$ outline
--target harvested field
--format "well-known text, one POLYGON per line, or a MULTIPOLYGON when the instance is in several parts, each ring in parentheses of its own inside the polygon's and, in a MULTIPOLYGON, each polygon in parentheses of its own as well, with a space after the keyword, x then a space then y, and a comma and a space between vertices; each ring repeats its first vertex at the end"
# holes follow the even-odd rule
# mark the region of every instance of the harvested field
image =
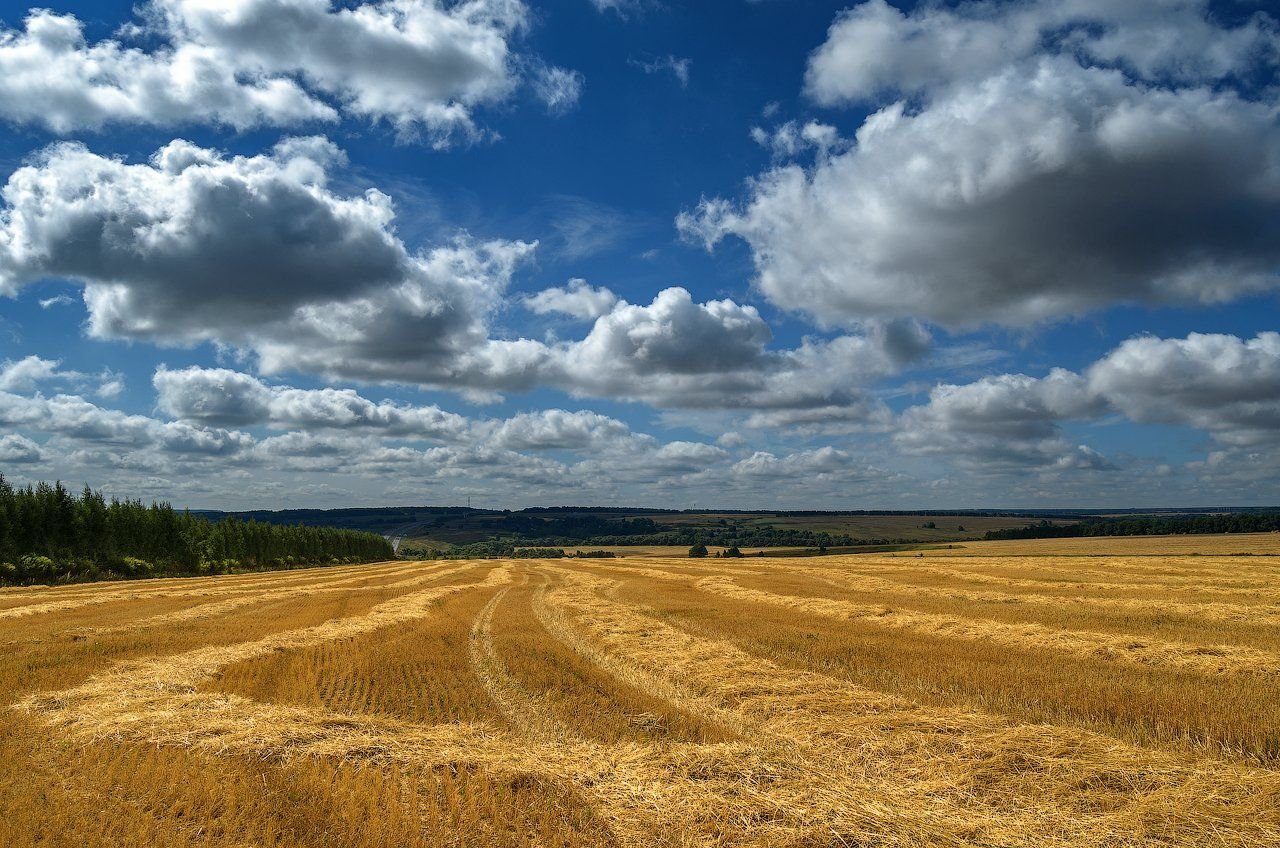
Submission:
POLYGON ((639 552, 622 560, 399 563, 234 577, 0 590, 0 845, 473 846, 1251 846, 1280 844, 1280 536, 979 542, 917 554, 695 560, 639 552))

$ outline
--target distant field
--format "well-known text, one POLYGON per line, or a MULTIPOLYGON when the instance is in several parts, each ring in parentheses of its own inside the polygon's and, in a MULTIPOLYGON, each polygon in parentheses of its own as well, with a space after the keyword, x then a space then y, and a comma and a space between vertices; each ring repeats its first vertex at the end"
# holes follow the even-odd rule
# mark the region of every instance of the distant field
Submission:
POLYGON ((409 562, 227 577, 0 590, 0 846, 792 846, 1280 846, 1280 533, 1248 536, 1106 538, 957 544, 950 549, 798 559, 690 560, 679 551, 635 550, 621 560, 409 562))
MULTIPOLYGON (((958 515, 853 515, 777 516, 773 513, 754 514, 698 514, 662 516, 654 520, 673 525, 711 526, 721 520, 738 522, 746 527, 757 526, 803 529, 818 532, 841 533, 863 538, 903 539, 922 542, 979 539, 989 530, 1028 526, 1037 519, 1025 517, 970 516, 958 515)), ((1054 524, 1072 524, 1074 520, 1054 519, 1054 524)))
MULTIPOLYGON (((356 509, 237 513, 240 518, 288 524, 298 523, 365 530, 403 539, 404 544, 423 550, 470 544, 498 538, 520 538, 534 545, 538 539, 557 538, 577 540, 635 533, 618 524, 638 520, 653 521, 657 532, 676 530, 738 531, 785 530, 846 535, 859 539, 916 542, 942 542, 981 538, 989 530, 1024 527, 1040 519, 1024 516, 902 514, 898 515, 795 515, 770 512, 671 512, 602 508, 501 511, 439 507, 356 509)), ((1077 519, 1054 517, 1052 524, 1075 524, 1077 519)))
POLYGON ((1280 533, 1110 537, 1088 537, 1080 538, 966 542, 951 549, 926 552, 928 556, 979 555, 1013 556, 1026 555, 1038 556, 1053 555, 1098 556, 1123 555, 1159 556, 1169 555, 1190 556, 1198 555, 1215 556, 1240 554, 1249 555, 1280 555, 1280 533))

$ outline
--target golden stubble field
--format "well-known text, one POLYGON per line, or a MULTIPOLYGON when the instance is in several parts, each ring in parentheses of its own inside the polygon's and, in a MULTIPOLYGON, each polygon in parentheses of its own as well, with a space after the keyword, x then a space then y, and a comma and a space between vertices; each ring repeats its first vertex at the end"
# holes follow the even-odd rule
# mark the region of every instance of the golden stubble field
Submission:
POLYGON ((425 846, 981 846, 1280 845, 1280 535, 988 543, 901 555, 725 560, 638 556, 616 561, 508 561, 404 563, 216 578, 0 590, 0 846, 425 846))

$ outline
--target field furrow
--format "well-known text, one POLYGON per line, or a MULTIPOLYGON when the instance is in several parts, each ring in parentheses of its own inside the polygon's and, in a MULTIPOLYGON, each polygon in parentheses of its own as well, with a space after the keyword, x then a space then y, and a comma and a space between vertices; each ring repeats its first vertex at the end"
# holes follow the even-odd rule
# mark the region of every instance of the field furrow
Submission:
POLYGON ((1250 844, 1249 839, 1280 839, 1280 813, 1268 806, 1280 799, 1280 776, 1264 770, 1180 758, 1129 746, 1110 738, 1049 726, 1015 725, 994 716, 924 708, 823 675, 780 667, 724 642, 693 636, 606 597, 616 583, 580 576, 552 595, 553 602, 596 644, 598 650, 677 681, 764 734, 814 749, 815 785, 837 787, 839 797, 856 797, 873 785, 880 801, 918 810, 928 819, 939 816, 980 844, 1127 844, 1125 834, 1142 833, 1177 844, 1195 845, 1220 838, 1217 830, 1245 804, 1261 817, 1250 824, 1257 829, 1221 844, 1250 844))
POLYGON ((1234 645, 1191 645, 1140 637, 1066 630, 1032 624, 1007 624, 995 621, 900 610, 881 605, 867 605, 823 598, 779 594, 744 588, 729 577, 709 577, 698 580, 694 585, 698 590, 752 602, 788 607, 808 613, 841 620, 859 620, 887 628, 942 635, 948 638, 999 643, 1019 648, 1054 651, 1127 664, 1182 669, 1204 673, 1280 674, 1280 654, 1234 645))
POLYGON ((48 845, 413 846, 752 848, 995 846, 1037 848, 1272 845, 1280 843, 1280 614, 1280 574, 1265 557, 978 555, 943 550, 916 556, 714 559, 632 556, 622 560, 531 560, 413 563, 0 592, 0 843, 28 848, 48 845))

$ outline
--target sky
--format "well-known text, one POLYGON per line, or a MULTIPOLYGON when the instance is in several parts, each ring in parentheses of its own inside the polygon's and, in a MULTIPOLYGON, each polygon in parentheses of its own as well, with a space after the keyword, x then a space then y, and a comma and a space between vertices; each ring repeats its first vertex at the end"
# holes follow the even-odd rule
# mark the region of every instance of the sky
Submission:
POLYGON ((53 479, 192 508, 278 508, 433 504, 852 509, 1228 506, 1280 503, 1280 8, 1246 0, 989 0, 957 3, 677 0, 64 0, 39 7, 0 1, 0 472, 17 484, 53 479))

